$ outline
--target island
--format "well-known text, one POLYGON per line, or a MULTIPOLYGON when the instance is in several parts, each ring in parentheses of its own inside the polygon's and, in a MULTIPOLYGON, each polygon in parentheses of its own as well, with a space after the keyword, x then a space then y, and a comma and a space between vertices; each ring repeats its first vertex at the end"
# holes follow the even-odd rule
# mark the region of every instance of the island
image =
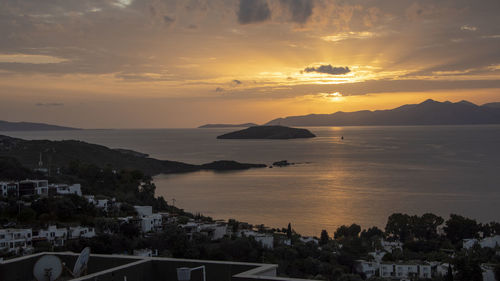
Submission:
POLYGON ((257 124, 253 123, 245 123, 241 124, 207 124, 197 127, 200 128, 230 128, 245 127, 249 127, 258 126, 257 124))
POLYGON ((241 130, 221 135, 216 138, 219 139, 287 139, 308 138, 312 138, 317 137, 312 133, 306 129, 286 127, 276 125, 278 126, 256 126, 241 130))

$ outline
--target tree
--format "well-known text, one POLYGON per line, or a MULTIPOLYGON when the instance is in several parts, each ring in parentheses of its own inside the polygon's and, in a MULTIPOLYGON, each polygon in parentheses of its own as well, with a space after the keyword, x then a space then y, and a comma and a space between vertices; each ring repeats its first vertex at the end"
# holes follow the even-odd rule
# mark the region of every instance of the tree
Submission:
POLYGON ((451 281, 455 280, 453 278, 453 273, 452 269, 451 264, 449 264, 447 273, 444 278, 444 281, 451 281))
POLYGON ((500 280, 500 264, 497 264, 494 269, 495 278, 496 280, 500 280))
POLYGON ((319 244, 322 245, 326 245, 328 242, 330 238, 327 231, 326 230, 322 230, 321 232, 319 244))
POLYGON ((359 234, 361 230, 361 228, 360 226, 356 224, 352 224, 352 225, 348 227, 344 225, 340 226, 336 231, 334 234, 334 238, 336 239, 347 238, 351 238, 358 237, 359 234))
POLYGON ((392 237, 399 240, 404 242, 410 239, 411 233, 411 219, 409 215, 398 213, 396 213, 389 216, 388 221, 386 225, 385 232, 392 237))
POLYGON ((446 221, 446 225, 444 229, 446 233, 447 238, 455 244, 460 241, 464 239, 473 238, 478 238, 479 225, 475 220, 469 219, 459 215, 451 214, 450 219, 446 221))
POLYGON ((291 239, 292 237, 292 230, 291 223, 289 223, 287 228, 287 232, 286 233, 288 238, 291 239))

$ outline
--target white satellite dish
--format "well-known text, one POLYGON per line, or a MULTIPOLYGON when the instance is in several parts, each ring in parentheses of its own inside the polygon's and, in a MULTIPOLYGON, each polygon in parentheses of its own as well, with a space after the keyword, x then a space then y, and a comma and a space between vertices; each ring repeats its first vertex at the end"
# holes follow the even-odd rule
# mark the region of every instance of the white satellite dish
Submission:
POLYGON ((80 277, 84 271, 85 272, 87 270, 87 266, 89 259, 90 253, 90 249, 91 248, 87 247, 83 249, 78 258, 74 266, 74 268, 72 273, 73 277, 80 277))
POLYGON ((61 260, 57 257, 53 255, 45 255, 38 260, 35 264, 33 270, 33 275, 37 281, 52 281, 57 279, 61 276, 63 268, 62 265, 61 260))

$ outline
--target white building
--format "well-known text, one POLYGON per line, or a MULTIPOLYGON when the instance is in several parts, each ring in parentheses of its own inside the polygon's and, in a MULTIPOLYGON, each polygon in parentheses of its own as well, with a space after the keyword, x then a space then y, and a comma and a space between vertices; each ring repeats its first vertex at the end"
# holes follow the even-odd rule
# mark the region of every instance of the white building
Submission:
POLYGON ((402 242, 398 241, 389 241, 381 240, 381 245, 385 251, 391 253, 395 250, 402 250, 403 244, 402 242))
POLYGON ((479 242, 477 239, 465 239, 461 242, 463 243, 463 248, 468 249, 472 248, 473 246, 479 242))
POLYGON ((487 237, 483 239, 479 242, 480 246, 484 248, 494 248, 498 246, 500 246, 500 235, 496 235, 492 237, 487 237))
POLYGON ((0 196, 3 197, 7 197, 10 195, 18 196, 18 190, 19 186, 18 183, 12 182, 0 182, 0 196))
POLYGON ((142 217, 143 216, 149 216, 153 214, 152 210, 152 206, 139 206, 135 205, 134 208, 138 214, 138 215, 142 217))
POLYGON ((156 250, 154 251, 150 249, 139 249, 137 250, 133 250, 133 255, 136 256, 145 257, 149 257, 158 256, 158 251, 156 250))
MULTIPOLYGON (((450 265, 449 263, 442 263, 438 262, 435 266, 436 270, 435 268, 436 275, 441 276, 445 276, 449 273, 448 272, 450 265)), ((452 271, 453 273, 453 265, 451 265, 452 271)))
POLYGON ((358 260, 355 268, 358 273, 362 273, 365 275, 367 279, 372 277, 376 275, 378 268, 379 270, 380 264, 377 262, 368 261, 362 260, 358 260))
POLYGON ((87 227, 78 226, 74 227, 69 227, 68 234, 68 239, 85 238, 91 238, 96 236, 95 229, 93 228, 87 227))
POLYGON ((110 206, 109 201, 108 199, 99 199, 95 200, 96 204, 95 204, 97 208, 99 208, 103 209, 107 211, 108 207, 110 206))
POLYGON ((245 230, 241 231, 239 236, 253 237, 256 241, 262 244, 262 246, 267 248, 272 249, 274 245, 274 238, 273 234, 256 232, 252 230, 245 230))
POLYGON ((495 235, 495 236, 483 238, 482 240, 474 239, 464 239, 463 242, 463 248, 467 249, 471 249, 475 244, 479 244, 480 247, 487 248, 494 248, 498 246, 500 246, 500 235, 495 235))
POLYGON ((494 272, 494 265, 484 264, 481 265, 483 281, 499 281, 497 280, 496 280, 494 272))
POLYGON ((222 239, 227 233, 227 224, 223 223, 214 223, 212 224, 200 224, 199 226, 200 232, 205 232, 211 240, 215 240, 222 239))
POLYGON ((299 238, 301 242, 306 243, 312 242, 316 244, 319 244, 319 240, 317 238, 313 237, 310 237, 304 236, 299 238))
POLYGON ((46 180, 25 180, 19 182, 19 196, 28 196, 35 195, 44 196, 48 196, 48 181, 46 180))
POLYGON ((64 246, 65 242, 68 237, 68 232, 66 228, 56 228, 58 227, 54 225, 50 225, 47 229, 42 229, 33 232, 33 240, 43 241, 47 241, 49 242, 54 246, 64 246))
POLYGON ((32 247, 32 229, 15 229, 9 228, 7 229, 0 229, 0 250, 11 252, 19 253, 20 248, 24 251, 31 251, 32 247))
POLYGON ((161 231, 163 228, 162 219, 162 215, 158 214, 152 214, 152 215, 140 217, 141 221, 140 225, 141 227, 141 231, 145 233, 153 231, 154 232, 161 231))
POLYGON ((426 264, 398 263, 380 263, 380 277, 387 278, 398 278, 400 279, 412 277, 427 278, 431 278, 432 273, 431 270, 431 265, 426 264))
POLYGON ((141 221, 140 223, 141 231, 144 233, 151 232, 151 231, 155 232, 160 231, 163 229, 163 215, 158 213, 153 213, 152 210, 152 206, 134 206, 135 209, 141 221))
POLYGON ((66 184, 50 184, 49 187, 50 189, 54 189, 56 194, 61 195, 67 195, 74 194, 82 197, 81 186, 80 184, 74 184, 70 185, 66 184))
POLYGON ((380 251, 377 251, 373 252, 369 252, 368 254, 373 257, 374 261, 379 262, 377 263, 381 263, 384 256, 385 256, 386 252, 380 251))

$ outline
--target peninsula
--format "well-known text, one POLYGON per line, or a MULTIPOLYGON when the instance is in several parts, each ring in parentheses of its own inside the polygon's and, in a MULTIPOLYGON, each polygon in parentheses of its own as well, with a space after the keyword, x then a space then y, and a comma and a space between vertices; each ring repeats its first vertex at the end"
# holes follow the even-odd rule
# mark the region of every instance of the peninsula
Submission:
POLYGON ((241 124, 207 124, 197 127, 200 128, 232 128, 245 127, 249 127, 258 126, 257 124, 253 123, 245 123, 241 124))
POLYGON ((17 159, 21 165, 30 169, 39 168, 40 156, 41 155, 44 168, 49 168, 55 171, 59 168, 63 169, 69 167, 77 162, 95 166, 101 168, 112 167, 117 170, 139 170, 150 176, 159 174, 191 172, 202 170, 240 170, 254 168, 264 168, 268 166, 264 164, 238 163, 240 162, 222 160, 201 165, 189 164, 180 162, 156 159, 150 157, 146 154, 125 149, 113 149, 103 146, 75 140, 54 141, 44 140, 26 140, 0 135, 0 158, 6 158, 17 159), (46 166, 47 163, 50 167, 46 166))
POLYGON ((0 131, 50 131, 48 130, 54 131, 59 130, 57 131, 64 130, 81 130, 78 128, 60 126, 42 123, 22 122, 14 122, 4 121, 0 120, 0 131))
POLYGON ((294 128, 282 126, 255 126, 249 128, 233 132, 218 136, 217 139, 285 139, 308 138, 313 138, 316 136, 306 129, 294 128))

